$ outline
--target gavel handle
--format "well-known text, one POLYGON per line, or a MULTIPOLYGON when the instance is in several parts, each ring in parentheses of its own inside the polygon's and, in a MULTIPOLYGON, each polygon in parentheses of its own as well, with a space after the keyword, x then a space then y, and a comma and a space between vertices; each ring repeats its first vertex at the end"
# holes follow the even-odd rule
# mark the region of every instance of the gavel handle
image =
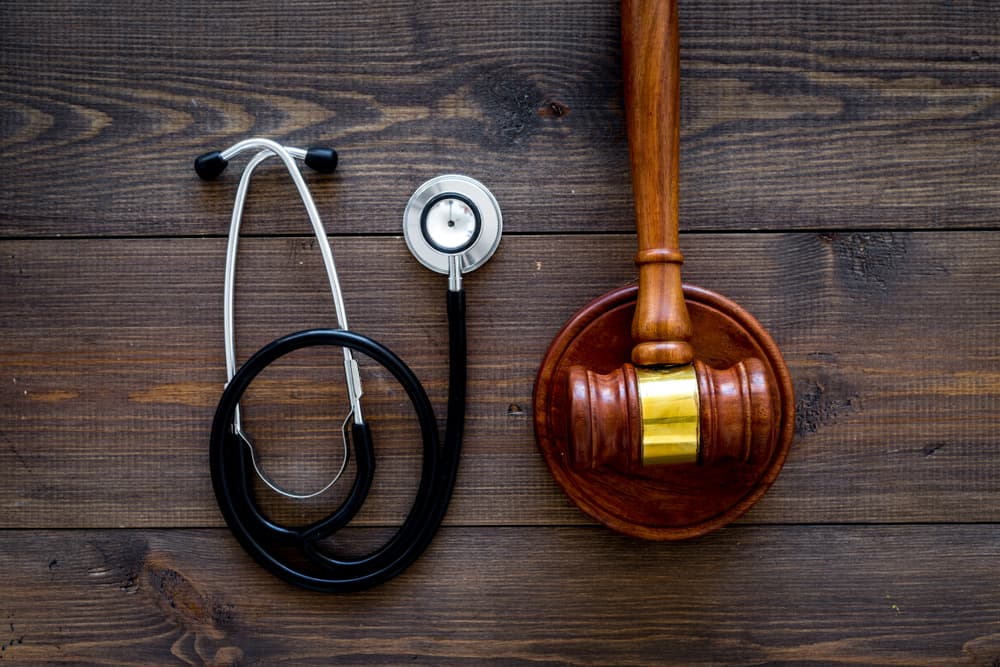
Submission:
POLYGON ((693 349, 688 341, 692 333, 690 320, 683 294, 681 275, 682 256, 679 249, 678 212, 679 176, 680 63, 677 0, 623 0, 621 12, 625 101, 638 236, 639 293, 631 334, 637 342, 632 351, 632 362, 641 366, 689 364, 693 357, 693 349))

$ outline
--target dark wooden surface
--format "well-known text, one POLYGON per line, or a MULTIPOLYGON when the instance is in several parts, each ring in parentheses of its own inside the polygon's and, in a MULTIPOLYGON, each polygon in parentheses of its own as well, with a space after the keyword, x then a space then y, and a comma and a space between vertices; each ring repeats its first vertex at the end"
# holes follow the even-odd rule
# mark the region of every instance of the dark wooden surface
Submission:
MULTIPOLYGON (((633 280, 634 224, 622 106, 617 4, 609 2, 203 2, 4 3, 0 8, 0 443, 0 660, 17 664, 822 664, 1000 664, 1000 223, 1000 6, 991 2, 681 2, 682 66, 681 240, 687 281, 724 293, 756 315, 785 352, 797 393, 796 438, 787 465, 768 495, 736 525, 688 543, 651 544, 618 536, 591 523, 558 492, 533 444, 531 387, 540 358, 559 326, 591 298, 633 280), (341 267, 353 327, 386 342, 413 366, 444 413, 443 282, 411 260, 399 235, 402 206, 422 180, 452 170, 480 178, 500 199, 508 233, 494 261, 470 277, 470 402, 466 453, 446 525, 416 566, 383 588, 345 598, 309 594, 288 587, 254 566, 225 530, 211 494, 205 439, 223 377, 221 298, 225 235, 237 175, 204 185, 190 171, 193 156, 255 133, 302 144, 329 141, 341 150, 342 168, 334 177, 309 177, 341 267)), ((319 260, 285 176, 271 168, 254 180, 237 304, 241 357, 283 332, 333 321, 319 260)), ((318 358, 306 355, 275 370, 251 397, 247 412, 279 477, 305 489, 338 462, 324 451, 297 445, 329 432, 338 419, 321 408, 340 398, 318 358)), ((406 512, 417 456, 405 409, 377 374, 369 391, 385 432, 374 496, 351 533, 361 544, 380 538, 406 512)))

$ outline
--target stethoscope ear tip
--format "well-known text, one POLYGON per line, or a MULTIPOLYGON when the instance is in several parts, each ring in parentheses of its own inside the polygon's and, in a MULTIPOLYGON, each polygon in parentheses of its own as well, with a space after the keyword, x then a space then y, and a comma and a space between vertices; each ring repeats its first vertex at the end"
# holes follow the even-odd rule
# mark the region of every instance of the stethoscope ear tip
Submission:
POLYGON ((316 171, 328 174, 334 172, 338 164, 338 154, 335 149, 326 147, 312 147, 307 150, 304 160, 305 164, 316 171))
MULTIPOLYGON (((294 155, 300 159, 303 159, 306 165, 318 172, 326 174, 333 173, 338 165, 338 154, 335 149, 327 147, 313 147, 304 152, 299 149, 285 149, 291 151, 295 151, 294 155)), ((229 162, 220 151, 210 151, 197 157, 194 163, 195 171, 202 180, 210 181, 217 179, 227 167, 229 162)), ((226 151, 232 156, 232 148, 226 151)))
POLYGON ((214 180, 225 170, 228 164, 228 160, 224 159, 220 151, 211 151, 198 156, 195 160, 194 165, 197 175, 203 180, 209 181, 214 180))

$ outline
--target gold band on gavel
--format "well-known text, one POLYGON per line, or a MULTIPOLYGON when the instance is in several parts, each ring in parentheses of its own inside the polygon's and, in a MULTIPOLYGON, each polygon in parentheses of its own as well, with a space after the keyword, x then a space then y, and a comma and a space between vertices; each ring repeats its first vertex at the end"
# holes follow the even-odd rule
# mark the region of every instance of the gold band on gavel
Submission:
POLYGON ((642 423, 642 466, 697 462, 699 453, 699 400, 698 383, 694 366, 690 364, 681 366, 649 368, 645 367, 636 367, 642 423))

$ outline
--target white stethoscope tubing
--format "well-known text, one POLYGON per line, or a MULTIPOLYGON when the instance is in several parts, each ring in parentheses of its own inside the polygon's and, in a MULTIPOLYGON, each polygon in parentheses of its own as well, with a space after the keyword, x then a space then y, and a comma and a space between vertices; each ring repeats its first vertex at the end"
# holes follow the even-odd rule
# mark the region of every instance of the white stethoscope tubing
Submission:
MULTIPOLYGON (((227 161, 247 150, 259 149, 258 153, 245 166, 236 192, 228 239, 224 280, 224 330, 227 382, 231 381, 236 372, 234 300, 236 265, 242 216, 252 175, 257 166, 274 155, 281 159, 295 184, 308 215, 318 243, 332 294, 338 328, 348 330, 346 312, 339 280, 329 241, 310 192, 295 163, 295 159, 305 159, 306 150, 283 146, 269 140, 257 138, 239 142, 219 155, 227 161)), ((323 487, 313 492, 297 493, 283 488, 271 479, 257 460, 256 450, 242 428, 238 403, 233 414, 233 432, 247 444, 251 455, 251 462, 259 477, 271 490, 283 496, 298 500, 306 500, 323 494, 337 482, 346 468, 349 448, 347 437, 343 432, 344 454, 340 468, 335 476, 323 487)), ((352 418, 357 425, 363 423, 360 399, 363 393, 357 362, 349 348, 344 346, 343 350, 347 389, 351 406, 342 426, 342 433, 352 418)))
MULTIPOLYGON (((310 192, 295 162, 295 158, 304 159, 307 152, 302 149, 286 147, 268 139, 254 138, 242 141, 221 152, 221 157, 227 161, 243 152, 256 149, 260 151, 247 164, 241 176, 234 204, 227 247, 224 294, 224 330, 227 376, 227 382, 231 380, 236 371, 234 312, 235 277, 239 235, 243 212, 252 174, 258 165, 273 155, 281 159, 294 182, 307 213, 317 240, 332 294, 338 328, 349 330, 342 292, 329 240, 310 192)), ((345 371, 351 411, 355 423, 363 423, 360 399, 363 394, 357 362, 350 349, 345 347, 343 351, 345 371)), ((234 431, 245 438, 242 432, 238 406, 232 423, 234 431)))

